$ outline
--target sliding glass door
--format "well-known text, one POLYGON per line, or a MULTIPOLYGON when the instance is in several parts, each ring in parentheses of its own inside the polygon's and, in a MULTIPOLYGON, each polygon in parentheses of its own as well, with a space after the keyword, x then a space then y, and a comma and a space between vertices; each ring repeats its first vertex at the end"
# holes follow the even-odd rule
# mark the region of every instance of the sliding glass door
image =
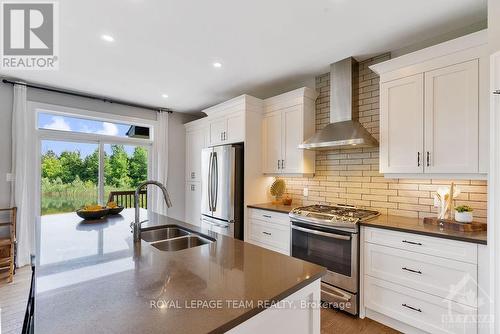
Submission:
POLYGON ((42 140, 41 145, 41 215, 72 212, 85 205, 99 202, 99 194, 98 190, 99 176, 99 147, 98 143, 61 141, 51 140, 42 140))
MULTIPOLYGON (((38 113, 38 121, 37 125, 40 141, 40 175, 41 215, 55 214, 73 212, 85 205, 97 204, 104 205, 110 200, 126 207, 134 207, 133 193, 137 186, 142 182, 148 179, 150 172, 150 151, 152 143, 150 129, 146 127, 137 125, 116 123, 95 119, 87 119, 71 116, 55 114, 46 111, 38 113)), ((147 207, 147 196, 144 191, 139 199, 141 207, 147 207)))

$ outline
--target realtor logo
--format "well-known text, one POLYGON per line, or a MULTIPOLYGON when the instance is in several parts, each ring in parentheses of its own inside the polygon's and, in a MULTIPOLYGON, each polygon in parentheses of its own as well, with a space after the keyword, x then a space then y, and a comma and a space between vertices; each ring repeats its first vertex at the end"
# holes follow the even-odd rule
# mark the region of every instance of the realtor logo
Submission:
POLYGON ((46 2, 2 2, 2 41, 1 68, 15 70, 53 70, 58 69, 58 3, 45 1, 46 2))

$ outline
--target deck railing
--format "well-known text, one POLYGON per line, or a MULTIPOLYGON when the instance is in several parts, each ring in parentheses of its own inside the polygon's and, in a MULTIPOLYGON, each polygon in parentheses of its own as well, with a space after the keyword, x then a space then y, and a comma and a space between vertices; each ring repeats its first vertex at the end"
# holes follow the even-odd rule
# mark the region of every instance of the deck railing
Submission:
MULTIPOLYGON (((122 206, 125 208, 131 208, 135 207, 135 201, 134 197, 135 191, 133 190, 128 190, 126 191, 115 191, 111 192, 108 198, 108 202, 116 202, 118 206, 122 206)), ((147 190, 142 190, 139 194, 139 207, 147 209, 147 190)))

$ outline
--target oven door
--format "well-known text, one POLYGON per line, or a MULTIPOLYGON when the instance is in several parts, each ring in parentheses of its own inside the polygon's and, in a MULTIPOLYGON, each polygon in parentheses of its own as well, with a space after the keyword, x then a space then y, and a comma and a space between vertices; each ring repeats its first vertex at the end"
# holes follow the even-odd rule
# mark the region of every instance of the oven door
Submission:
POLYGON ((319 227, 293 222, 292 223, 292 235, 291 252, 292 256, 298 258, 326 267, 329 272, 322 279, 322 281, 353 293, 358 293, 358 234, 341 231, 337 231, 319 227))

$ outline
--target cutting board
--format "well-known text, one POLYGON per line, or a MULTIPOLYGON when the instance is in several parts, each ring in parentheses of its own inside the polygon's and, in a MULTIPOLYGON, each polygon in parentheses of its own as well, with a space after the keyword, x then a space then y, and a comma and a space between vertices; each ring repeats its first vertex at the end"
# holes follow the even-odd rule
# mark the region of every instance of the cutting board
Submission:
POLYGON ((441 226, 445 229, 448 229, 463 232, 472 232, 487 231, 487 224, 481 222, 463 223, 457 222, 454 220, 446 219, 442 219, 427 217, 429 218, 424 218, 424 224, 428 225, 441 226))

